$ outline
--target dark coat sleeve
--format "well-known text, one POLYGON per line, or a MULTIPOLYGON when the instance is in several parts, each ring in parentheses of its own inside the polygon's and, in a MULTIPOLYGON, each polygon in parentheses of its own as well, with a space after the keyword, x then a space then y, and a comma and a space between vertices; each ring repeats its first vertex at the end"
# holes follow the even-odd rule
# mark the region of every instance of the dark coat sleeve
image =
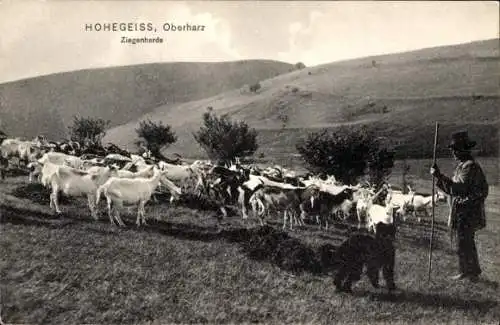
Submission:
POLYGON ((454 197, 458 197, 464 200, 470 200, 475 201, 479 199, 484 200, 488 195, 488 184, 481 168, 475 161, 467 161, 461 166, 457 167, 453 180, 443 175, 438 178, 437 186, 446 193, 454 197))
POLYGON ((454 177, 451 179, 442 175, 438 176, 437 186, 452 197, 451 220, 451 225, 453 229, 459 224, 466 224, 470 227, 476 230, 485 227, 486 221, 484 202, 488 194, 488 185, 484 174, 479 164, 473 161, 467 161, 456 168, 454 177))

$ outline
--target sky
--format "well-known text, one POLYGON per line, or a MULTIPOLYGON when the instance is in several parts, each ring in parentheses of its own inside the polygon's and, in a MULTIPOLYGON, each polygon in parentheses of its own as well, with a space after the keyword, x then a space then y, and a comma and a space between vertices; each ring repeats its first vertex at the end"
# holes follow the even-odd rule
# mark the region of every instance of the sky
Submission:
POLYGON ((422 48, 463 43, 499 37, 499 6, 497 2, 465 1, 452 2, 416 1, 373 2, 367 1, 205 1, 60 1, 0 0, 0 83, 65 71, 158 62, 190 61, 209 62, 251 59, 270 59, 292 63, 303 62, 308 67, 347 59, 414 50, 422 48), (110 23, 151 24, 155 31, 88 31, 84 26, 110 23), (177 26, 186 24, 205 26, 203 31, 166 31, 162 28, 166 22, 177 26), (121 43, 123 37, 163 38, 163 43, 138 44, 121 43))

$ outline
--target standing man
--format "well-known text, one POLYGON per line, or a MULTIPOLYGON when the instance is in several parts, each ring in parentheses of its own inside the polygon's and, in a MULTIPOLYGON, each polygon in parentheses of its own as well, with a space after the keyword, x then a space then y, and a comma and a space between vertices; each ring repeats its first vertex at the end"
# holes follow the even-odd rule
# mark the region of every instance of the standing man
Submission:
POLYGON ((451 179, 441 173, 436 164, 431 167, 430 173, 437 178, 437 186, 446 193, 451 196, 451 222, 450 226, 457 236, 458 240, 458 253, 460 273, 451 279, 457 280, 467 278, 472 281, 477 281, 478 277, 481 273, 474 237, 476 231, 485 227, 486 223, 484 202, 488 194, 488 185, 484 174, 480 166, 474 159, 471 154, 471 150, 477 143, 469 139, 467 131, 463 131, 452 134, 452 140, 448 147, 451 149, 454 159, 458 161, 453 177, 451 179))

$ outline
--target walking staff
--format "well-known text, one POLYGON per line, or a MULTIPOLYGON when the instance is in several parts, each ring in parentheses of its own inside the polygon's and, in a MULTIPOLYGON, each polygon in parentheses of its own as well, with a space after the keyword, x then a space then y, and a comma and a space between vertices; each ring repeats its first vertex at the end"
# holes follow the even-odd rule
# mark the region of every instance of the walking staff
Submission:
MULTIPOLYGON (((428 274, 428 280, 430 283, 431 275, 432 258, 433 240, 434 231, 435 211, 435 177, 436 176, 432 175, 432 212, 431 227, 430 244, 429 251, 428 274)), ((433 166, 437 165, 436 164, 436 152, 437 148, 438 130, 439 126, 438 122, 436 122, 435 127, 434 141, 433 154, 433 166)))

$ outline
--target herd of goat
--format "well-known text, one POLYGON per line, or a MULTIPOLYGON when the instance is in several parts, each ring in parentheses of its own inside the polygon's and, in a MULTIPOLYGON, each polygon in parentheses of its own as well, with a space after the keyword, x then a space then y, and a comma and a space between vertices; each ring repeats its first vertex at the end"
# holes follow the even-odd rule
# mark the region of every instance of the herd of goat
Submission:
MULTIPOLYGON (((132 154, 114 145, 84 147, 75 141, 61 142, 50 142, 40 136, 29 142, 4 136, 0 138, 0 170, 3 179, 7 169, 17 161, 18 166, 29 171, 29 182, 39 181, 43 186, 51 188, 50 207, 60 214, 58 198, 60 191, 68 196, 87 196, 91 216, 98 220, 98 206, 101 199, 105 197, 110 223, 125 226, 119 215, 124 205, 137 205, 137 225, 146 224, 145 205, 156 192, 170 193, 170 203, 179 199, 183 193, 203 194, 217 202, 221 215, 227 216, 227 205, 237 206, 245 220, 251 215, 263 224, 271 217, 283 212, 283 227, 303 224, 307 220, 314 220, 321 226, 327 228, 333 218, 357 218, 359 228, 366 228, 373 231, 377 223, 392 224, 397 217, 404 221, 409 216, 420 220, 422 215, 428 216, 433 197, 416 194, 410 187, 408 194, 393 188, 386 183, 377 190, 365 182, 354 186, 341 184, 332 176, 321 178, 310 173, 299 177, 295 172, 276 166, 259 169, 256 165, 245 166, 238 163, 228 166, 221 166, 206 160, 198 160, 190 164, 164 158, 152 157, 146 153, 142 155, 132 154)), ((434 199, 438 201, 446 200, 444 194, 438 191, 434 199)))

